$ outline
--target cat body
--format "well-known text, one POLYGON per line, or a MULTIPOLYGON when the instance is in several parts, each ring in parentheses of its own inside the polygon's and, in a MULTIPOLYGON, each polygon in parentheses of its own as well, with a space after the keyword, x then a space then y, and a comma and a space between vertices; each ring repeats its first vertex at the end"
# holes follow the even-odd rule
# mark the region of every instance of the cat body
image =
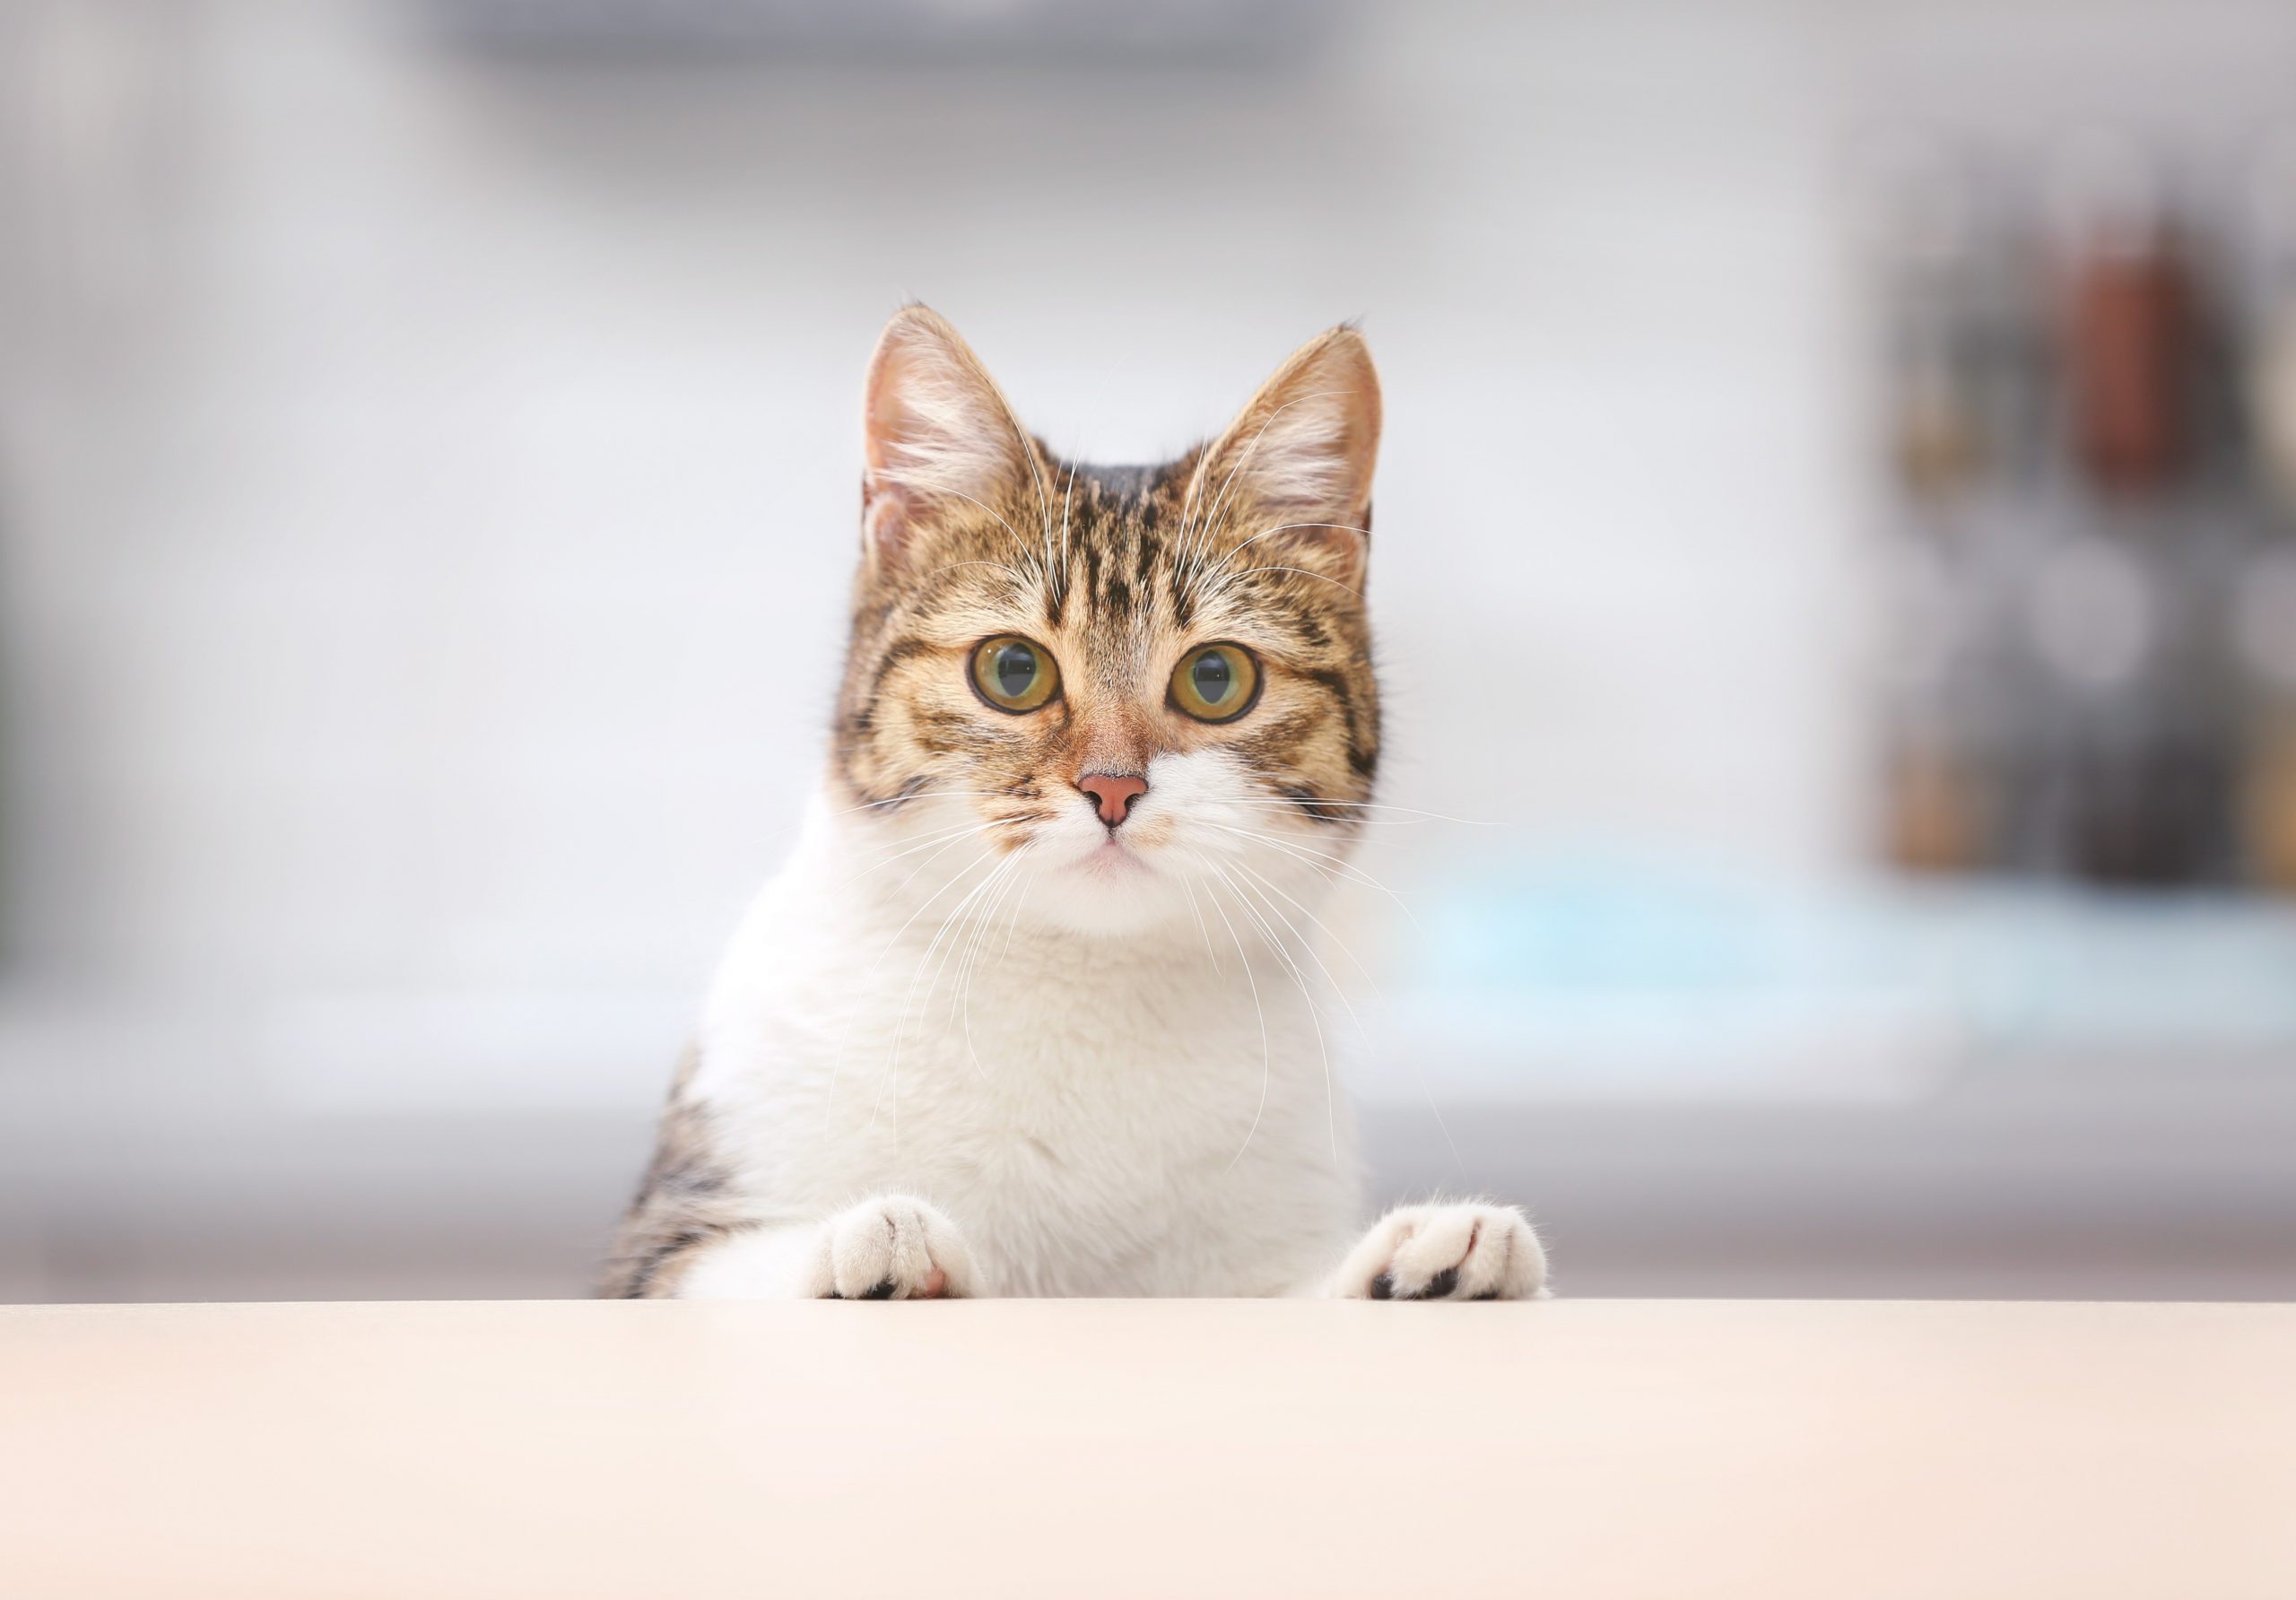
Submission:
POLYGON ((970 348, 937 316, 912 306, 886 329, 867 380, 862 554, 829 768, 789 865, 761 893, 730 945, 665 1111, 657 1154, 617 1241, 604 1290, 622 1296, 1266 1295, 1314 1291, 1403 1299, 1513 1298, 1544 1291, 1544 1256, 1518 1211, 1488 1204, 1407 1207, 1391 1213, 1340 1258, 1357 1200, 1352 1124, 1330 1057, 1336 990, 1318 943, 1318 905, 1374 809, 1379 709, 1363 595, 1380 400, 1367 351, 1352 328, 1335 329, 1295 353, 1221 437, 1161 467, 1104 469, 1061 459, 1023 430, 970 348))
POLYGON ((761 894, 735 938, 705 1010, 691 1095, 711 1108, 726 1150, 741 1152, 738 1182, 765 1220, 806 1224, 877 1192, 925 1195, 962 1225, 984 1293, 1071 1295, 1274 1294, 1310 1286, 1335 1260, 1356 1203, 1352 1126, 1344 1098, 1326 1075, 1306 1004, 1281 957, 1265 945, 1209 945, 1194 922, 1113 946, 989 915, 913 916, 920 888, 943 889, 951 906, 978 877, 938 863, 900 893, 891 892, 911 861, 864 879, 882 847, 827 796, 817 799, 793 862, 761 894))

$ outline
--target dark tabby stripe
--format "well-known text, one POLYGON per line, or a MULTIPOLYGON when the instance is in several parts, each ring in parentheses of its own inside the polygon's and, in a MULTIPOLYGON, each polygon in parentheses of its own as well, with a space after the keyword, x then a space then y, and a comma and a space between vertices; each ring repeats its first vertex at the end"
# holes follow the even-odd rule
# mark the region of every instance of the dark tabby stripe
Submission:
POLYGON ((669 1103, 661 1118, 655 1153, 619 1230, 601 1278, 600 1294, 607 1298, 657 1298, 670 1294, 692 1255, 714 1241, 756 1224, 732 1196, 729 1175, 716 1153, 710 1117, 684 1096, 699 1058, 691 1046, 682 1056, 669 1103))

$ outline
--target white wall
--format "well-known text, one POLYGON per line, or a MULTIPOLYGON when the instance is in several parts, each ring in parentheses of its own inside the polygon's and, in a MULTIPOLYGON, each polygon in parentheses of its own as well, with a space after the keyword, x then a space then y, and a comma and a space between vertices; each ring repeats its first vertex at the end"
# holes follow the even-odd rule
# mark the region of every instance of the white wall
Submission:
POLYGON ((1839 220, 1845 134, 1925 110, 1998 137, 2106 109, 2227 142, 2289 103, 2296 35, 2287 7, 2256 5, 1446 4, 1376 9, 1290 71, 517 64, 442 52, 411 6, 18 0, 11 26, 0 493, 9 935, 31 970, 169 987, 691 987, 746 888, 772 864, 817 760, 852 542, 857 373, 880 318, 910 295, 955 317, 1057 444, 1117 458, 1170 450, 1211 427, 1294 342, 1337 317, 1364 315, 1391 392, 1375 579, 1392 706, 1391 797, 1497 824, 1382 836, 1383 868, 1419 882, 1525 842, 1620 838, 1815 877, 1854 869, 1864 824, 1856 309, 1839 220))
MULTIPOLYGON (((36 285, 74 320, 7 380, 15 938, 69 970, 245 984, 686 983, 777 847, 816 761, 852 543, 857 374, 881 317, 911 294, 954 316, 1057 443, 1119 459, 1169 450, 1213 427, 1292 343, 1340 317, 1365 315, 1391 391, 1376 584, 1393 698, 1396 797, 1507 824, 1437 850, 1584 826, 1664 833, 1795 866, 1847 855, 1848 714, 1833 660, 1846 604, 1831 336, 1837 309, 1808 38, 1774 21, 1394 13, 1292 73, 537 68, 443 56, 395 9, 208 4, 147 67, 182 82, 156 110, 126 110, 70 226, 124 283, 106 302, 75 272, 36 285)), ((77 24, 34 33, 51 51, 97 60, 77 24)))

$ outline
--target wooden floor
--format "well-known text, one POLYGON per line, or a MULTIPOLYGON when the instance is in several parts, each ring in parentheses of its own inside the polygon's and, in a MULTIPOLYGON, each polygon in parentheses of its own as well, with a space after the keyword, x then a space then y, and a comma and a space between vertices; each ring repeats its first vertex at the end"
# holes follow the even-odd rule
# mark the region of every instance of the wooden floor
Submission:
POLYGON ((2296 1593, 2296 1306, 1567 1300, 1513 1306, 1175 1301, 683 1305, 531 1302, 15 1308, 0 1311, 0 1594, 46 1596, 2286 1596, 2296 1593))

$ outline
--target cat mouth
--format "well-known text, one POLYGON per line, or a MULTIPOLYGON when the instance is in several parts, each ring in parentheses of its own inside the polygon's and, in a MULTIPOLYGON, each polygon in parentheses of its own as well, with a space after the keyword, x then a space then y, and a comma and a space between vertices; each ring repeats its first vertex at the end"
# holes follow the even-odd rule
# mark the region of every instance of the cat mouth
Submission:
POLYGON ((1138 851, 1115 834, 1111 832, 1100 843, 1072 863, 1073 869, 1095 876, 1116 879, 1152 874, 1152 870, 1138 851))

